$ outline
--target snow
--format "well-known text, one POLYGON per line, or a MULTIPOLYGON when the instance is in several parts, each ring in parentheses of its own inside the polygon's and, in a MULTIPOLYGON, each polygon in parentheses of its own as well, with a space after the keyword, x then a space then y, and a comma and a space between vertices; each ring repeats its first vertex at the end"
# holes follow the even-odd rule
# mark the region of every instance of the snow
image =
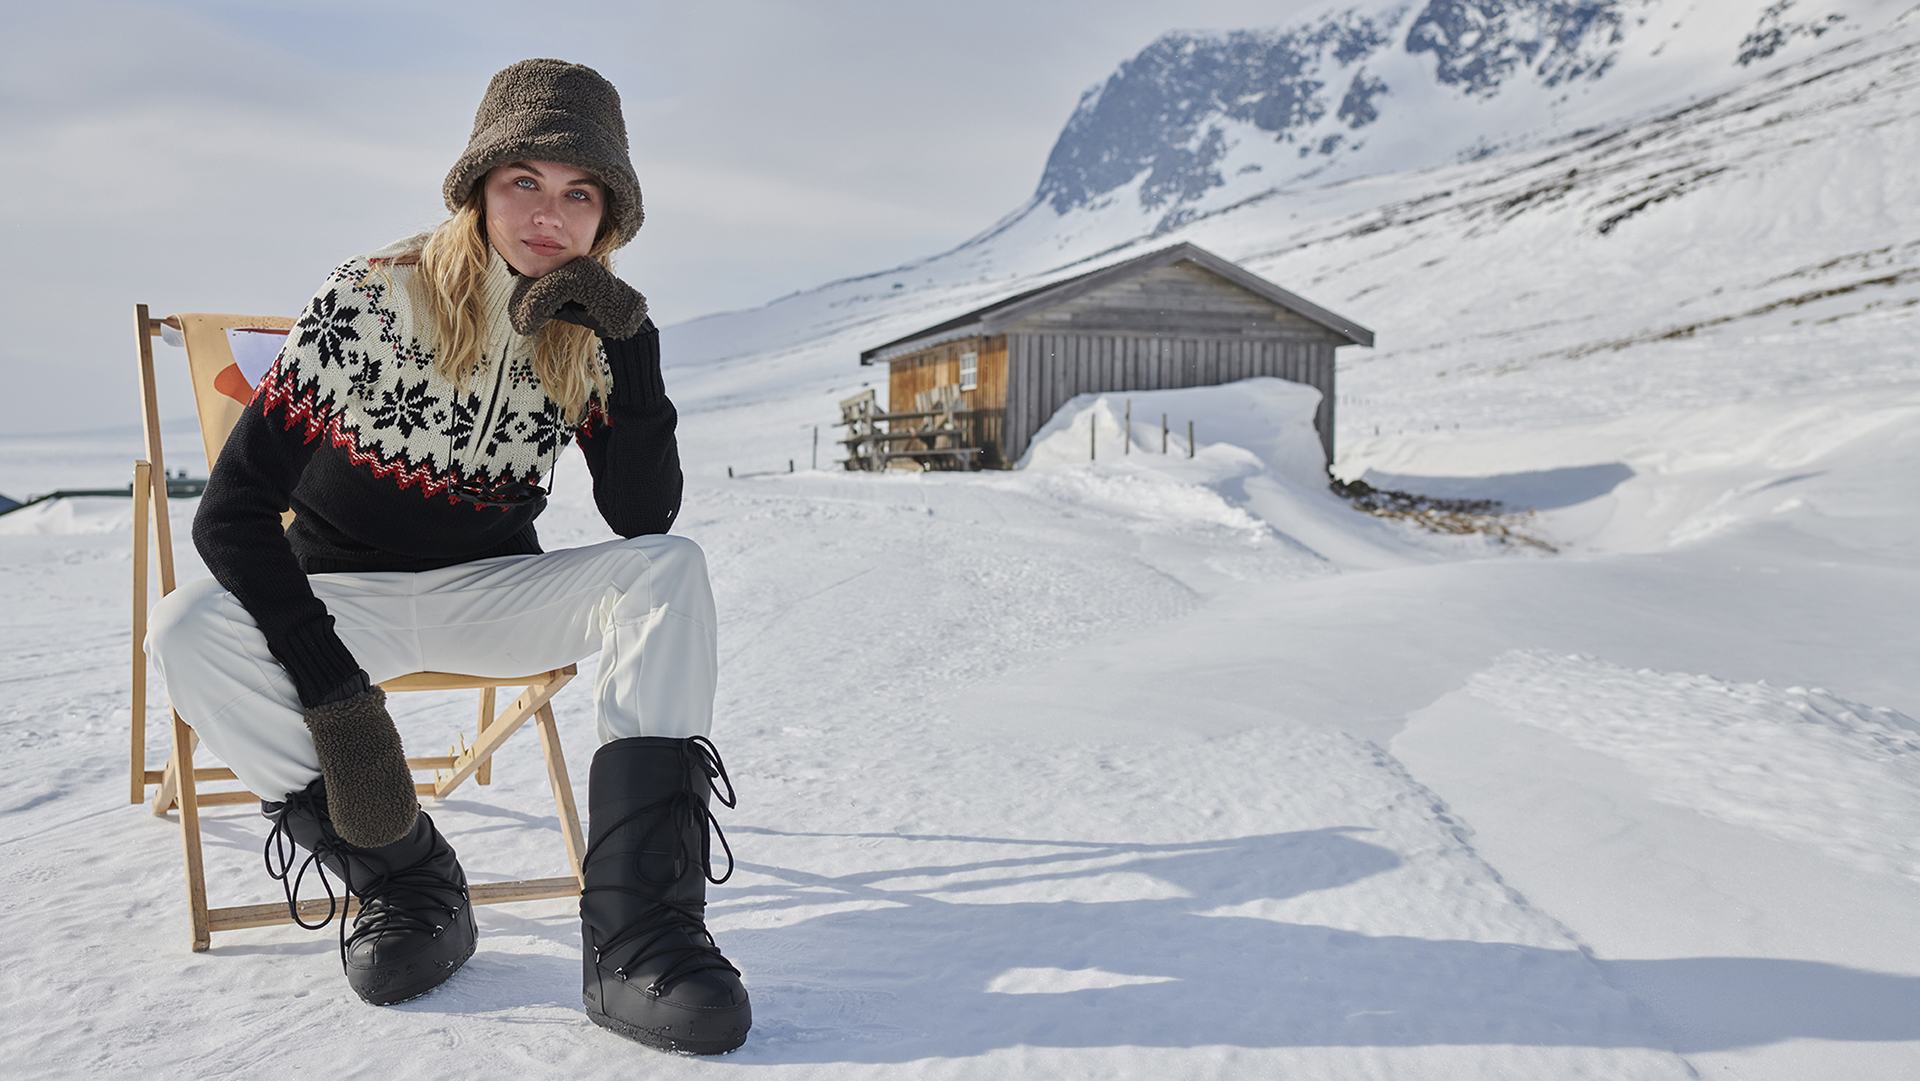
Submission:
POLYGON ((1894 710, 1863 706, 1819 689, 1732 683, 1705 676, 1626 669, 1578 655, 1559 657, 1537 651, 1513 651, 1468 681, 1467 693, 1519 720, 1556 734, 1574 745, 1620 761, 1647 781, 1649 798, 1813 848, 1866 871, 1920 877, 1914 840, 1906 831, 1920 813, 1920 724, 1894 710))
MULTIPOLYGON (((363 1007, 340 978, 333 934, 272 927, 218 934, 209 953, 189 953, 176 824, 126 803, 129 507, 124 500, 65 500, 0 517, 0 680, 1 991, 14 1019, 0 1038, 9 1076, 582 1076, 626 1068, 665 1078, 743 1072, 766 1077, 1911 1078, 1920 1059, 1920 667, 1920 382, 1911 347, 1914 217, 1909 28, 1816 55, 1789 93, 1763 77, 1691 119, 1624 129, 1639 164, 1503 220, 1484 208, 1567 166, 1521 154, 1337 185, 1194 223, 1190 236, 1375 329, 1382 348, 1342 359, 1338 475, 1441 497, 1498 499, 1538 548, 1361 515, 1326 489, 1310 423, 1316 392, 1280 382, 1076 398, 1051 421, 1015 472, 865 475, 809 466, 813 427, 830 446, 834 401, 884 373, 857 367, 858 349, 1046 278, 1093 252, 1005 234, 915 271, 842 284, 666 334, 689 480, 678 531, 701 542, 713 567, 723 663, 715 735, 742 797, 722 818, 738 868, 712 895, 711 926, 753 990, 757 1024, 745 1048, 716 1062, 663 1057, 591 1026, 579 1006, 577 913, 563 900, 480 909, 481 950, 443 989, 394 1009, 363 1007), (1727 170, 1600 237, 1600 205, 1683 144, 1727 170), (1789 296, 1892 274, 1899 280, 1707 326, 1789 296)), ((429 807, 478 881, 559 873, 559 831, 534 740, 516 737, 496 760, 493 782, 429 807)), ((0 440, 0 492, 122 484, 141 441, 129 430, 0 440)), ((224 807, 203 815, 214 903, 273 902, 256 814, 224 807)), ((541 534, 549 548, 605 538, 577 454, 561 462, 541 534)), ((469 695, 397 696, 408 747, 431 754, 472 716, 469 695)), ((582 806, 593 731, 585 690, 569 687, 555 703, 582 806)), ((204 573, 185 541, 194 501, 170 501, 184 580, 204 573)), ((169 425, 170 465, 198 464, 191 426, 169 425)), ((165 755, 164 704, 148 714, 148 760, 165 755)))

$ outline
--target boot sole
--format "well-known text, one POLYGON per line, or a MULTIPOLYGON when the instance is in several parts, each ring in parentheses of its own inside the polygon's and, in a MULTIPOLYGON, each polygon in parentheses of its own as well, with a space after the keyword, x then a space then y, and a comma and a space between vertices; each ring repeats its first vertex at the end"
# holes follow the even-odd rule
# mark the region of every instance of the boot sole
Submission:
POLYGON ((443 963, 444 967, 426 968, 412 979, 396 987, 383 982, 380 990, 370 994, 354 988, 364 1002, 377 1006, 391 1006, 418 999, 438 988, 460 970, 477 950, 477 927, 473 923, 472 907, 470 903, 463 910, 456 922, 466 922, 469 935, 465 949, 458 957, 443 963))
POLYGON ((361 995, 362 1000, 370 1005, 389 1006, 408 1002, 425 996, 438 988, 460 970, 473 955, 478 942, 470 944, 462 955, 448 964, 444 971, 429 971, 430 982, 421 983, 415 982, 407 984, 404 990, 392 990, 373 996, 361 995))
POLYGON ((586 1012, 594 1023, 613 1032, 655 1049, 671 1053, 690 1055, 715 1055, 731 1053, 745 1044, 747 1032, 743 1029, 736 1037, 711 1040, 689 1040, 668 1036, 618 1019, 588 1007, 586 1012))

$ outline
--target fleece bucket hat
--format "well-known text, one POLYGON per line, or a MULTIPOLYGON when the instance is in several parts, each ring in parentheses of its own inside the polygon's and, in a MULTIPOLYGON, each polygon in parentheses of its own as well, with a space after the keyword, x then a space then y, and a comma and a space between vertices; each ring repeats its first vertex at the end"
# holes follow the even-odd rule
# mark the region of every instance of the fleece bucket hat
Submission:
POLYGON ((513 64, 494 75, 478 109, 469 145, 450 171, 442 188, 447 207, 455 211, 468 199, 475 185, 494 167, 514 161, 555 161, 591 172, 605 187, 619 247, 631 240, 643 222, 641 191, 629 157, 629 146, 618 94, 611 83, 587 66, 551 59, 529 59, 513 64))

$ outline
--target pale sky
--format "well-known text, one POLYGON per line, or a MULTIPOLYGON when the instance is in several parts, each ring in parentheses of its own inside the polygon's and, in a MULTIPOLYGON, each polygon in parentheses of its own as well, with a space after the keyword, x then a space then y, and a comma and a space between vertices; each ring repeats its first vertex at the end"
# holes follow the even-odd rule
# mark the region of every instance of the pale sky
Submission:
MULTIPOLYGON (((620 89, 647 210, 647 224, 619 258, 619 272, 648 295, 660 323, 761 304, 787 293, 940 251, 982 230, 1029 198, 1055 138, 1083 92, 1165 30, 1264 26, 1290 22, 1299 0, 975 0, 971 3, 791 2, 541 2, 115 3, 79 1, 9 6, 0 55, 0 158, 11 181, 0 196, 0 233, 5 239, 0 435, 136 424, 132 308, 143 301, 157 314, 201 310, 296 314, 332 265, 441 220, 440 182, 463 146, 490 74, 519 58, 551 56, 593 65, 620 89)), ((190 411, 178 381, 162 390, 170 417, 190 411)))

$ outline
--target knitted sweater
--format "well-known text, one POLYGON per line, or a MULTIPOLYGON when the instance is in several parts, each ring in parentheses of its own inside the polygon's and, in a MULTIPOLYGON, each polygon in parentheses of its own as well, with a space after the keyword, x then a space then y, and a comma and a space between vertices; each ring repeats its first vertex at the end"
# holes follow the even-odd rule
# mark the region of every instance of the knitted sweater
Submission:
POLYGON ((571 429, 532 371, 535 339, 514 333, 505 312, 517 278, 496 253, 483 283, 488 316, 480 366, 462 389, 433 372, 431 317, 410 303, 413 267, 395 259, 409 241, 338 266, 305 310, 214 464, 193 528, 194 543, 213 575, 247 608, 308 707, 363 674, 305 577, 324 572, 421 571, 489 557, 541 552, 534 525, 545 499, 492 508, 453 498, 453 487, 498 494, 515 484, 536 483, 553 468, 569 436, 579 442, 592 475, 595 502, 608 525, 623 537, 666 532, 678 510, 683 486, 675 437, 676 415, 660 376, 657 330, 648 322, 630 339, 601 343, 602 374, 611 390, 604 402, 594 397, 581 424, 571 429), (280 515, 290 507, 297 517, 283 533, 280 515))

